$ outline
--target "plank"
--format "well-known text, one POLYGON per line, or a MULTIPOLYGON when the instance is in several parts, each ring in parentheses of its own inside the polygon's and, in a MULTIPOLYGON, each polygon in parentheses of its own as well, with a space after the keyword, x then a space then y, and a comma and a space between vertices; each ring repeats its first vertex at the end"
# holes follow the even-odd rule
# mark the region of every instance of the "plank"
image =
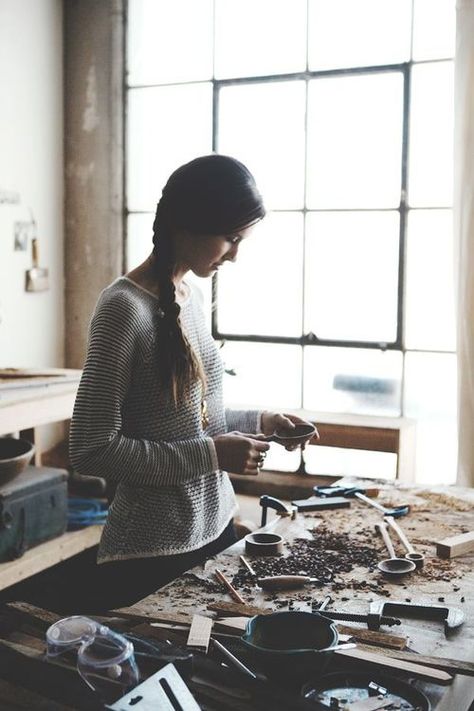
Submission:
POLYGON ((0 679, 0 708, 9 711, 48 711, 74 711, 74 706, 56 702, 31 690, 27 690, 2 679, 0 679))
POLYGON ((376 666, 380 668, 391 669, 404 672, 435 684, 445 686, 451 684, 453 680, 453 676, 444 671, 432 668, 419 664, 392 658, 381 653, 368 652, 363 650, 357 649, 346 650, 340 649, 333 654, 358 662, 365 662, 376 666))
POLYGON ((180 613, 159 611, 153 614, 143 613, 136 611, 132 608, 125 608, 114 609, 113 614, 130 620, 139 622, 142 621, 151 623, 152 622, 168 622, 178 624, 185 624, 190 625, 192 621, 192 615, 187 613, 180 613))
POLYGON ((55 613, 33 605, 25 602, 7 602, 4 607, 5 611, 9 611, 22 620, 35 625, 45 631, 50 626, 59 620, 61 616, 55 613))
MULTIPOLYGON (((444 658, 418 654, 409 651, 395 650, 391 649, 390 651, 386 652, 387 656, 395 659, 399 659, 405 661, 410 661, 424 665, 431 666, 445 671, 451 674, 459 674, 469 676, 474 676, 474 663, 454 659, 444 658)), ((357 648, 363 651, 373 651, 368 645, 360 644, 357 648)))
POLYGON ((470 531, 465 533, 443 539, 443 540, 436 542, 436 552, 439 557, 444 558, 453 558, 474 551, 474 531, 470 531))

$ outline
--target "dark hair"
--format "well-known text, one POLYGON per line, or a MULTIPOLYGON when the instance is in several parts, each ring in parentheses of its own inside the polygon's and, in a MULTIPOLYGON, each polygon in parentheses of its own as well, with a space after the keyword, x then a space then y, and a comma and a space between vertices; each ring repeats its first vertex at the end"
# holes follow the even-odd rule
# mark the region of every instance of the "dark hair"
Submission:
POLYGON ((186 395, 191 384, 200 379, 205 388, 205 379, 202 366, 181 328, 179 320, 180 308, 175 299, 175 287, 172 279, 175 262, 173 239, 176 230, 184 229, 197 236, 210 236, 230 234, 263 218, 265 213, 262 199, 251 173, 241 162, 229 156, 213 154, 196 158, 178 168, 168 179, 157 207, 153 228, 153 250, 160 302, 163 316, 160 322, 160 335, 163 340, 158 350, 159 369, 162 381, 171 385, 174 402, 186 395))

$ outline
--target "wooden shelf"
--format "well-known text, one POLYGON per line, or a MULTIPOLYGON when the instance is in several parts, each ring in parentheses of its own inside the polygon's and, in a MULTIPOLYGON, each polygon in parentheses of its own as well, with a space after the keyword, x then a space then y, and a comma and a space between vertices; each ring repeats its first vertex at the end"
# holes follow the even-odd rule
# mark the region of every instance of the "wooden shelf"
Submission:
POLYGON ((0 563, 0 591, 44 570, 98 544, 103 529, 103 525, 93 525, 77 531, 69 532, 37 546, 29 550, 21 557, 16 560, 0 563))

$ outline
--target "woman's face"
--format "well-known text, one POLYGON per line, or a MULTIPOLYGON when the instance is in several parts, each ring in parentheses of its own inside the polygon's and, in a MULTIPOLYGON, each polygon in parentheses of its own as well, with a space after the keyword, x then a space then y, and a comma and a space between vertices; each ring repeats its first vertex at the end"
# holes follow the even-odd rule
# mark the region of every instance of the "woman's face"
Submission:
POLYGON ((178 265, 186 270, 190 270, 199 277, 208 277, 212 275, 227 261, 235 262, 241 242, 248 237, 254 228, 253 224, 239 229, 233 233, 214 236, 196 236, 186 230, 177 235, 176 246, 176 256, 178 265))

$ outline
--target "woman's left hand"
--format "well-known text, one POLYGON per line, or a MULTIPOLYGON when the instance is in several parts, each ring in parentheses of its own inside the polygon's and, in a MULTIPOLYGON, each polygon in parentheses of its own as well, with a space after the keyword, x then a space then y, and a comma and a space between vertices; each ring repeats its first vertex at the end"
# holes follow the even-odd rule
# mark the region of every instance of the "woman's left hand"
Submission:
MULTIPOLYGON (((286 414, 272 412, 268 411, 264 411, 261 416, 261 427, 263 434, 267 436, 284 431, 292 430, 296 424, 312 424, 296 415, 285 413, 286 414)), ((289 452, 300 446, 304 449, 308 441, 314 437, 320 438, 316 429, 316 432, 308 436, 307 440, 298 444, 291 443, 285 447, 289 452)))

